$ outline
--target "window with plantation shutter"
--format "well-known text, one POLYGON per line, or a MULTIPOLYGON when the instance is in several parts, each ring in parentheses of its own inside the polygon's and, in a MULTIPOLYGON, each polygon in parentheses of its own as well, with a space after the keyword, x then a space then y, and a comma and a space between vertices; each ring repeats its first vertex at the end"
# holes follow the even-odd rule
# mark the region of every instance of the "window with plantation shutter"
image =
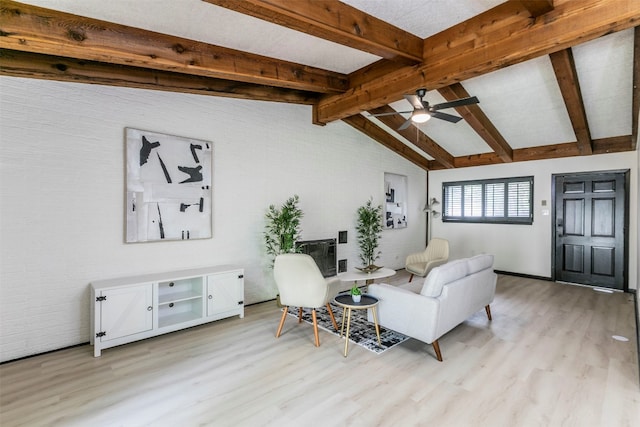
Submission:
POLYGON ((443 183, 443 222, 473 222, 529 224, 533 223, 533 176, 525 177, 453 182, 443 183))

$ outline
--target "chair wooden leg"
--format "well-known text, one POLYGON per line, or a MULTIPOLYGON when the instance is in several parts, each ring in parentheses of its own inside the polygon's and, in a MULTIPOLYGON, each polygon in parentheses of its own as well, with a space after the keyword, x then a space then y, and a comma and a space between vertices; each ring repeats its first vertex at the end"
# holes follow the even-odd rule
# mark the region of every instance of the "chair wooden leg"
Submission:
POLYGON ((313 322, 315 341, 315 346, 318 347, 320 346, 318 328, 317 321, 316 310, 314 309, 313 308, 312 313, 313 322))
POLYGON ((299 323, 303 322, 302 321, 303 308, 301 306, 299 309, 299 323))
POLYGON ((279 326, 276 335, 276 337, 277 339, 280 335, 285 321, 286 315, 287 317, 288 308, 286 305, 284 308, 283 306, 283 312, 279 326))
POLYGON ((334 316, 334 314, 329 303, 327 303, 326 306, 336 332, 338 331, 338 326, 334 316))
POLYGON ((436 354, 436 356, 437 360, 441 362, 443 361, 441 353, 439 346, 439 344, 437 340, 432 341, 432 345, 436 354))
POLYGON ((490 305, 486 305, 485 308, 486 313, 489 321, 493 320, 492 319, 490 307, 490 305))
POLYGON ((411 273, 409 280, 409 282, 411 282, 414 275, 412 274, 411 273))

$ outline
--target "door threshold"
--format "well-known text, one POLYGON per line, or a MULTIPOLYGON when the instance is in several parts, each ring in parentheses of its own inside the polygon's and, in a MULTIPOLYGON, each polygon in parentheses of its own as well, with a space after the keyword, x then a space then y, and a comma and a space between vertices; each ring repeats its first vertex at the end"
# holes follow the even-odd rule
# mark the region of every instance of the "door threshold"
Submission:
POLYGON ((592 285, 576 283, 572 282, 562 281, 556 280, 555 282, 560 284, 564 284, 584 287, 593 289, 595 291, 605 293, 624 292, 624 291, 617 289, 612 288, 608 288, 592 285))

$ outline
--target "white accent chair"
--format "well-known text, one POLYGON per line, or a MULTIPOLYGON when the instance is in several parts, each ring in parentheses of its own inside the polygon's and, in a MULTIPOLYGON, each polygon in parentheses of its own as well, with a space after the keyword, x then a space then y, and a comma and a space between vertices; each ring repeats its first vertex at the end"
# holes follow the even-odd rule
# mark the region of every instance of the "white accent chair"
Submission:
MULTIPOLYGON (((438 361, 442 360, 438 339, 476 312, 484 307, 489 321, 492 320, 490 306, 494 299, 497 276, 493 270, 493 256, 484 254, 465 259, 456 260, 433 269, 422 283, 418 281, 399 286, 393 286, 381 283, 369 285, 368 294, 379 299, 377 311, 377 320, 380 325, 432 345, 438 361)), ((373 321, 373 312, 368 312, 369 321, 373 321)))
POLYGON ((276 338, 280 336, 287 314, 289 306, 299 307, 299 323, 301 323, 303 307, 311 308, 316 348, 320 345, 318 331, 316 309, 326 305, 334 327, 337 331, 338 327, 329 303, 338 292, 341 283, 337 278, 325 279, 322 275, 315 261, 311 256, 304 254, 281 254, 276 257, 274 265, 274 276, 280 297, 280 301, 284 308, 280 323, 276 334, 276 338))
POLYGON ((449 244, 447 240, 438 238, 434 238, 430 240, 428 245, 424 251, 407 256, 405 264, 405 268, 411 275, 408 282, 411 282, 414 275, 422 277, 426 277, 433 268, 446 263, 448 261, 449 253, 449 244))

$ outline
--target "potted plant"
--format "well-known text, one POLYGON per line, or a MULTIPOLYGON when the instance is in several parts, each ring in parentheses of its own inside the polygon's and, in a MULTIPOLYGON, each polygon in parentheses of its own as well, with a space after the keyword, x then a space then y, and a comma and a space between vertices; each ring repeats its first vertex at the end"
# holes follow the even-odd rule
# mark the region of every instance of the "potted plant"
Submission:
POLYGON ((381 252, 377 250, 382 229, 382 205, 374 206, 371 198, 366 204, 357 209, 357 224, 356 228, 357 234, 357 239, 360 251, 360 259, 363 265, 363 271, 373 271, 378 268, 374 263, 376 259, 378 259, 381 252))
POLYGON ((279 209, 274 205, 270 205, 266 214, 266 222, 264 236, 267 253, 273 257, 272 264, 277 255, 287 253, 295 253, 299 251, 295 244, 300 237, 300 220, 303 216, 303 212, 298 206, 299 199, 298 195, 291 196, 279 209))
POLYGON ((354 284, 350 291, 351 296, 354 303, 358 303, 361 301, 362 291, 354 284))

